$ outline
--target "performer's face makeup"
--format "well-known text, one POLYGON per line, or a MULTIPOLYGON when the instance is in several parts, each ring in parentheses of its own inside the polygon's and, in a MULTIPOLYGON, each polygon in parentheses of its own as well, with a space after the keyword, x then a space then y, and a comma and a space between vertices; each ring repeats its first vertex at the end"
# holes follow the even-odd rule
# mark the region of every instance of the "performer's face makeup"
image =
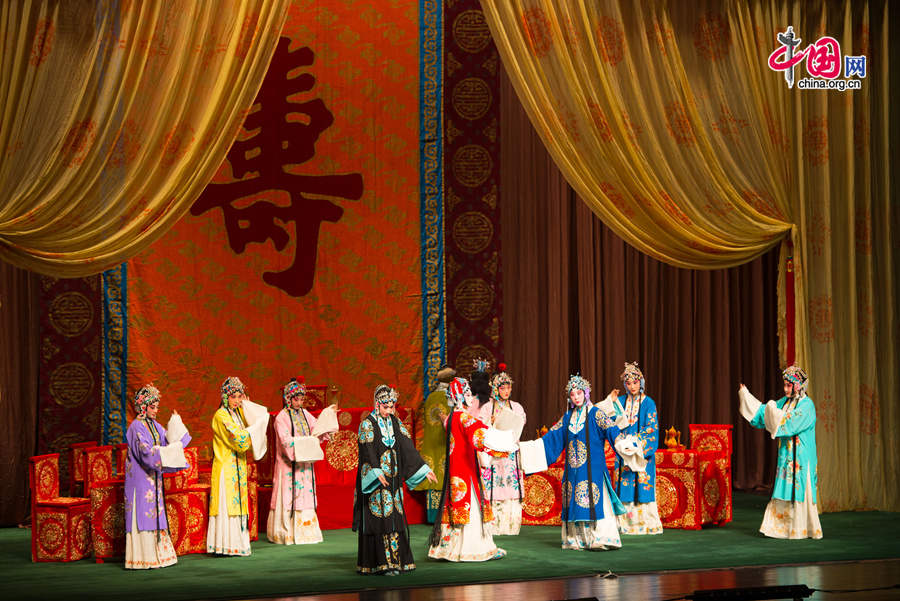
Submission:
POLYGON ((151 404, 146 407, 145 412, 146 416, 151 419, 156 419, 159 409, 159 403, 158 401, 151 404))
POLYGON ((585 397, 584 391, 578 388, 573 388, 570 392, 570 399, 575 407, 580 407, 584 403, 585 397))
POLYGON ((511 384, 504 384, 498 387, 498 394, 502 400, 508 400, 510 397, 512 388, 511 384))
POLYGON ((378 412, 381 417, 386 417, 394 412, 394 402, 388 403, 378 403, 378 412))
POLYGON ((305 397, 304 395, 296 395, 290 399, 291 408, 295 410, 299 410, 304 405, 305 397))
POLYGON ((640 380, 630 378, 625 381, 625 385, 629 393, 632 397, 636 396, 640 391, 640 380))
POLYGON ((233 392, 228 396, 228 400, 229 408, 233 410, 241 406, 243 398, 243 394, 239 392, 233 392))
POLYGON ((783 384, 784 386, 784 394, 788 397, 792 397, 794 393, 794 385, 791 381, 784 380, 783 384))
POLYGON ((479 406, 477 401, 477 397, 469 391, 464 392, 466 405, 465 409, 467 413, 474 417, 478 417, 478 410, 479 406))

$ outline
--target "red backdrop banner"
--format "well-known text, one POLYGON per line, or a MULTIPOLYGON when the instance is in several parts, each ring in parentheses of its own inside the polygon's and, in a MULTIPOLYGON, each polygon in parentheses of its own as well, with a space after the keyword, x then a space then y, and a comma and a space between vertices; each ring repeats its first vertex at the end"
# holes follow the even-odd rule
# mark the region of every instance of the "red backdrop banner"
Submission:
POLYGON ((416 5, 405 2, 362 4, 345 0, 295 3, 265 79, 238 138, 215 177, 188 214, 164 239, 128 264, 128 389, 153 381, 162 392, 163 418, 176 407, 207 458, 210 420, 219 403, 219 387, 226 376, 236 375, 247 385, 250 398, 275 410, 281 407, 280 387, 292 376, 304 375, 308 383, 333 386, 328 401, 338 398, 342 406, 367 406, 378 382, 398 386, 402 404, 414 405, 423 396, 420 237, 418 174, 418 26, 416 5))

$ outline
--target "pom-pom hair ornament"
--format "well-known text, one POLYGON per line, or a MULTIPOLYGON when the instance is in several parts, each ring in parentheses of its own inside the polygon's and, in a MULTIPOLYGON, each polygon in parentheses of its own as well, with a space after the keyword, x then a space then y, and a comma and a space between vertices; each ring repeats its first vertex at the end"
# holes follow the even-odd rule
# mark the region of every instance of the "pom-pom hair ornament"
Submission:
POLYGON ((490 383, 491 385, 491 397, 495 400, 500 400, 499 392, 499 388, 504 385, 512 385, 513 381, 511 377, 507 372, 507 365, 504 363, 499 363, 497 367, 498 371, 491 379, 490 383))

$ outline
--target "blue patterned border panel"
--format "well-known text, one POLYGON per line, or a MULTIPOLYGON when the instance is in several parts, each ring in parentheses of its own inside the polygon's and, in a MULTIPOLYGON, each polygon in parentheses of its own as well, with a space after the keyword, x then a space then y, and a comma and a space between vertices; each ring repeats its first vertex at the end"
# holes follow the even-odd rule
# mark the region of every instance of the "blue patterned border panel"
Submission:
POLYGON ((120 266, 106 271, 102 274, 103 306, 103 404, 102 437, 103 444, 121 443, 125 441, 127 390, 127 274, 126 263, 120 266))
POLYGON ((442 116, 443 0, 419 0, 419 31, 420 53, 419 57, 420 163, 420 191, 422 286, 424 394, 429 394, 436 384, 437 371, 446 359, 444 271, 443 192, 443 121, 442 116))

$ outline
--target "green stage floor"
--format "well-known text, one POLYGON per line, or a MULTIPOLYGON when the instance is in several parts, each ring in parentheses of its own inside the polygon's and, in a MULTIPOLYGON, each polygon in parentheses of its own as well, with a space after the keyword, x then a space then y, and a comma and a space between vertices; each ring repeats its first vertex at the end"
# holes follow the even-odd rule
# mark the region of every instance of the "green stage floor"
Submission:
POLYGON ((252 556, 244 558, 197 555, 181 556, 177 565, 154 571, 125 571, 122 562, 97 564, 90 560, 68 563, 30 563, 30 529, 0 528, 0 591, 6 599, 123 599, 138 596, 155 601, 260 597, 381 588, 413 587, 570 577, 612 572, 619 574, 675 570, 900 558, 900 514, 883 512, 846 512, 821 515, 825 539, 788 541, 763 538, 757 531, 768 498, 749 494, 734 495, 734 521, 721 528, 710 528, 699 531, 667 530, 660 536, 624 536, 622 549, 604 552, 561 551, 558 527, 525 526, 518 537, 496 537, 497 543, 509 553, 504 559, 474 564, 454 564, 429 560, 426 555, 430 526, 414 526, 409 529, 418 570, 395 577, 356 575, 356 535, 349 530, 324 531, 325 542, 310 546, 278 546, 263 540, 253 543, 252 556))

